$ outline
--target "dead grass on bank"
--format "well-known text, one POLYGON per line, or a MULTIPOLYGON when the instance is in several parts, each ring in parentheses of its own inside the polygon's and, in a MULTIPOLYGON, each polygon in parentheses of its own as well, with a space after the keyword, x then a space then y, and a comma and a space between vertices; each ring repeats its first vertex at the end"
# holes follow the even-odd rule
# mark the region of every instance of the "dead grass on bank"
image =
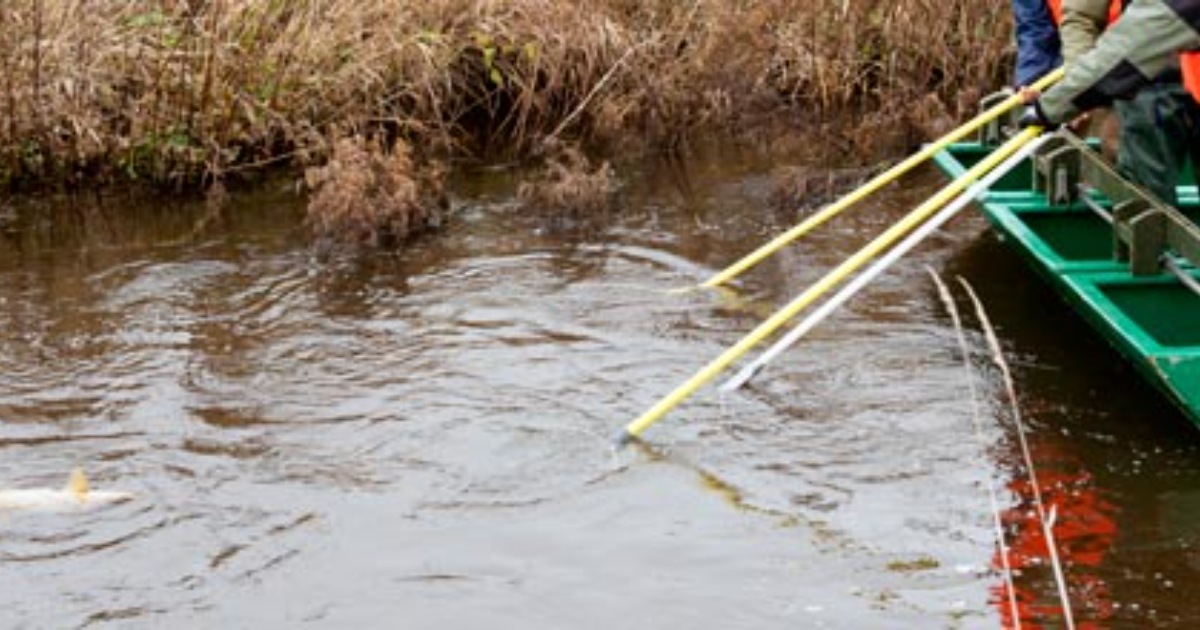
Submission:
MULTIPOLYGON (((0 14, 0 188, 45 184, 73 187, 137 181, 189 191, 280 165, 307 169, 314 188, 310 221, 319 234, 343 231, 348 240, 387 241, 437 222, 438 174, 422 170, 432 157, 527 156, 548 141, 679 151, 698 131, 749 129, 759 115, 808 119, 856 108, 872 113, 862 135, 869 145, 876 129, 901 125, 923 132, 924 122, 959 118, 979 94, 1005 82, 1011 62, 1009 9, 1007 0, 496 0, 7 0, 0 14)), ((593 167, 581 154, 562 153, 524 194, 547 203, 574 197, 571 206, 587 209, 613 181, 610 169, 593 167)))
POLYGON ((990 89, 1005 80, 1009 55, 1008 3, 1003 0, 636 0, 400 0, 100 0, 9 0, 0 16, 0 171, 7 180, 120 178, 161 182, 194 182, 284 161, 317 162, 331 155, 330 128, 376 131, 408 138, 415 146, 447 153, 521 152, 531 148, 533 139, 548 136, 614 141, 634 135, 663 146, 676 144, 700 127, 738 124, 749 112, 873 105, 902 116, 908 105, 933 92, 950 104, 962 90, 990 89))

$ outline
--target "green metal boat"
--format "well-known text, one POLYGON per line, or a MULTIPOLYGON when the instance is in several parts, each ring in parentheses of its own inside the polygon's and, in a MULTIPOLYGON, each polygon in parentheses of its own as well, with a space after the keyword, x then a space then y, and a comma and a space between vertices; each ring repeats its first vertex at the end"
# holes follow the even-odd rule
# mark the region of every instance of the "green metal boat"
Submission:
MULTIPOLYGON (((1011 171, 980 196, 979 206, 993 226, 1089 323, 1200 427, 1200 270, 1200 201, 1195 184, 1188 177, 1179 188, 1181 210, 1160 203, 1119 177, 1092 146, 1065 132, 1060 132, 1024 166, 1011 171)), ((935 162, 949 177, 957 177, 990 152, 1001 136, 994 127, 980 134, 980 141, 956 144, 935 155, 935 162)))

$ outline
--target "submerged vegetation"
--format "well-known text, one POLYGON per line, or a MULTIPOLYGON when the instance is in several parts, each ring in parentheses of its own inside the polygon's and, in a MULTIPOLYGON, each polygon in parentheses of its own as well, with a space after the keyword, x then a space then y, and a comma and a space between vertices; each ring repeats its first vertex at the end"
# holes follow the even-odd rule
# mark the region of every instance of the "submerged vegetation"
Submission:
POLYGON ((761 116, 811 120, 828 111, 860 106, 870 124, 890 125, 929 116, 930 103, 955 116, 983 90, 1000 86, 1008 72, 1010 47, 1008 4, 1005 0, 589 0, 159 0, 153 1, 9 0, 0 14, 0 183, 10 188, 35 184, 72 185, 133 181, 193 190, 278 165, 316 167, 349 150, 346 138, 360 135, 360 147, 412 146, 416 165, 431 157, 526 157, 549 139, 613 147, 636 143, 652 149, 679 149, 696 130, 749 128, 761 116))
POLYGON ((440 224, 448 204, 444 194, 440 167, 415 168, 410 149, 403 140, 397 140, 389 150, 378 141, 356 136, 337 140, 327 165, 307 170, 306 181, 313 193, 308 204, 307 220, 315 235, 333 244, 364 245, 379 247, 392 246, 409 236, 440 224))
POLYGON ((529 180, 522 183, 517 192, 518 199, 522 204, 556 212, 560 218, 571 218, 575 215, 591 215, 601 213, 608 209, 617 185, 611 165, 607 161, 595 166, 577 147, 549 142, 542 158, 543 165, 529 180))

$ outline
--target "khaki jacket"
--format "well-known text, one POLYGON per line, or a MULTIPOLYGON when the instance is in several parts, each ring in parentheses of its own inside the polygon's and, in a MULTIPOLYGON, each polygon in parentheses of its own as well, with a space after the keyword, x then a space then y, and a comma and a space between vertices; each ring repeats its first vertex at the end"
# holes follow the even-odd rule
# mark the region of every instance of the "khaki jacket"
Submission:
POLYGON ((1175 62, 1178 52, 1200 49, 1200 0, 1132 0, 1119 20, 1103 32, 1097 40, 1095 47, 1068 63, 1064 79, 1044 93, 1038 103, 1042 115, 1052 122, 1066 122, 1081 111, 1107 105, 1115 98, 1128 97, 1175 62))
POLYGON ((1108 25, 1110 6, 1109 0, 1062 0, 1062 19, 1059 27, 1063 53, 1064 65, 1069 65, 1094 47, 1098 39, 1108 25))

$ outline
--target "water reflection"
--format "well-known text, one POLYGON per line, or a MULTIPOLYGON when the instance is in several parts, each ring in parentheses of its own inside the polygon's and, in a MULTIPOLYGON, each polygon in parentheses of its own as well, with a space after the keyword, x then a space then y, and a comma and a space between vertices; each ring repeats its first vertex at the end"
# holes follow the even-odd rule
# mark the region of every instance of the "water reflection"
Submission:
MULTIPOLYGON (((1102 571, 1106 558, 1118 539, 1116 509, 1095 485, 1093 476, 1067 452, 1053 444, 1040 444, 1032 451, 1041 498, 1052 526, 1057 558, 1063 569, 1072 619, 1081 627, 1104 627, 1112 620, 1115 611, 1112 593, 1102 571)), ((1043 522, 1038 513, 1034 490, 1027 470, 1019 470, 1007 487, 1017 502, 1003 512, 1002 517, 1008 542, 1008 564, 1014 572, 1014 584, 1020 627, 1056 627, 1065 623, 1060 590, 1054 574, 1054 558, 1048 546, 1043 522)), ((1008 586, 1003 585, 995 591, 995 603, 1000 610, 1004 627, 1017 627, 1010 615, 1008 586)), ((997 557, 993 565, 999 567, 1004 563, 997 557)))
MULTIPOLYGON (((0 480, 15 487, 54 485, 80 463, 99 484, 133 491, 138 500, 82 516, 0 516, 0 620, 6 626, 373 626, 606 627, 633 619, 648 627, 995 627, 990 516, 982 484, 997 473, 1020 479, 999 421, 975 442, 953 335, 920 263, 949 267, 975 281, 1010 346, 1046 480, 1052 474, 1067 544, 1074 589, 1107 592, 1087 614, 1116 623, 1194 619, 1183 593, 1198 581, 1189 489, 1200 475, 1194 435, 1157 417, 1168 412, 1134 382, 1108 383, 1115 368, 1085 331, 1043 331, 1071 318, 1027 305, 1037 280, 983 240, 979 221, 969 218, 931 241, 778 361, 747 392, 731 397, 704 392, 654 428, 646 449, 610 450, 611 434, 931 190, 938 176, 926 174, 864 211, 847 215, 737 282, 733 294, 670 293, 705 277, 794 218, 760 209, 769 191, 761 169, 727 159, 690 172, 687 195, 676 195, 650 178, 629 184, 626 207, 600 223, 571 226, 516 209, 495 180, 466 186, 451 228, 396 255, 320 259, 307 245, 295 199, 284 193, 240 198, 215 220, 201 204, 170 209, 122 207, 106 215, 26 214, 0 253, 0 480)), ((1033 608, 1054 601, 1045 571, 1031 565, 1019 582, 1033 608)), ((1020 531, 1020 498, 1013 498, 1012 527, 1020 531)))
MULTIPOLYGON (((973 240, 948 267, 971 278, 998 323, 1019 385, 1023 414, 1032 431, 1029 441, 1047 504, 1058 511, 1056 534, 1077 627, 1186 626, 1196 622, 1196 614, 1177 597, 1177 583, 1195 583, 1200 573, 1179 561, 1200 539, 1200 529, 1178 523, 1163 527, 1156 516, 1163 501, 1170 504, 1176 488, 1196 481, 1199 441, 1194 427, 1151 388, 1043 284, 1027 272, 1018 258, 995 239, 987 236, 973 240)), ((1014 439, 999 462, 1007 471, 1013 503, 1005 514, 1014 543, 1015 564, 1026 564, 1017 581, 1023 627, 1062 627, 1062 613, 1039 524, 1030 509, 1029 479, 1014 439)), ((994 601, 1009 625, 1003 590, 996 590, 994 601)))

